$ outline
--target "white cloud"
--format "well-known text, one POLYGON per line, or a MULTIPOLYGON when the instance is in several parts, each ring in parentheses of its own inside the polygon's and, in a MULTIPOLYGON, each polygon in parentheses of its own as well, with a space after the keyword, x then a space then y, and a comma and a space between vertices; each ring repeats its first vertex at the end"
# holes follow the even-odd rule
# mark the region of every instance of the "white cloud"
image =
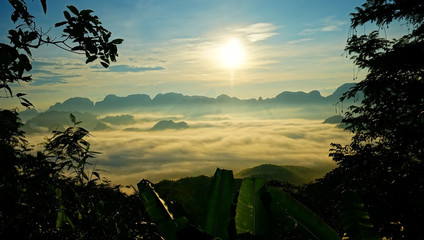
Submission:
POLYGON ((346 22, 335 18, 336 17, 330 16, 320 20, 318 24, 313 24, 313 27, 304 29, 304 30, 299 33, 299 35, 310 35, 314 34, 318 32, 332 32, 336 31, 343 30, 344 25, 346 25, 346 22))
POLYGON ((288 44, 295 44, 305 42, 310 41, 313 39, 311 38, 301 38, 303 39, 292 40, 294 41, 289 41, 288 44))
POLYGON ((278 34, 274 31, 277 29, 273 24, 269 23, 255 23, 257 24, 253 24, 246 27, 236 29, 235 32, 243 34, 245 38, 252 42, 261 41, 269 38, 278 34))
MULTIPOLYGON (((137 132, 119 131, 93 132, 93 137, 88 140, 92 143, 92 149, 102 153, 96 157, 97 162, 96 167, 108 171, 101 176, 107 177, 115 184, 135 184, 142 179, 146 178, 152 181, 158 181, 164 178, 173 179, 189 176, 206 175, 212 175, 217 167, 231 169, 237 172, 242 169, 267 163, 280 165, 319 166, 329 167, 333 164, 328 155, 331 142, 347 143, 351 135, 332 125, 324 124, 317 120, 288 119, 284 120, 262 120, 254 119, 230 120, 226 119, 213 121, 202 119, 198 120, 187 121, 190 126, 197 126, 185 130, 152 132, 146 131, 137 132)), ((142 123, 142 129, 146 129, 146 123, 142 123)))

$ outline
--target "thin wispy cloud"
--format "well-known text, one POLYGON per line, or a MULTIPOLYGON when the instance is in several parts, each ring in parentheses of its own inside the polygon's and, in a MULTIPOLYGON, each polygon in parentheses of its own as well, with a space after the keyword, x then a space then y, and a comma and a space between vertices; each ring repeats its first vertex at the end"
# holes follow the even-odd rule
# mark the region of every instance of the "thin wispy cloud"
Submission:
POLYGON ((310 41, 313 39, 311 38, 303 38, 299 39, 287 42, 289 44, 296 44, 310 41))
POLYGON ((81 77, 81 75, 55 75, 51 76, 40 76, 34 77, 32 82, 31 83, 32 86, 38 86, 54 84, 65 84, 69 81, 66 81, 71 78, 81 77))
POLYGON ((245 38, 252 42, 255 42, 265 40, 278 34, 278 33, 275 32, 277 28, 271 23, 257 23, 245 27, 236 29, 235 32, 243 34, 245 38))
POLYGON ((320 20, 318 24, 313 24, 313 27, 307 28, 300 32, 299 35, 312 35, 319 32, 330 32, 339 31, 345 29, 345 25, 348 23, 345 21, 339 20, 332 16, 330 16, 320 20))
POLYGON ((165 68, 161 66, 149 67, 135 67, 127 65, 114 65, 109 67, 109 71, 114 72, 140 72, 153 71, 157 71, 164 70, 165 68))
POLYGON ((83 76, 80 74, 75 74, 75 71, 71 72, 72 69, 81 69, 80 63, 78 66, 73 66, 73 64, 63 65, 60 61, 56 62, 40 61, 33 61, 32 64, 33 68, 31 72, 33 81, 29 84, 32 86, 42 86, 47 85, 64 84, 68 82, 67 80, 71 78, 75 78, 83 76), (57 69, 61 69, 63 71, 57 71, 57 69))

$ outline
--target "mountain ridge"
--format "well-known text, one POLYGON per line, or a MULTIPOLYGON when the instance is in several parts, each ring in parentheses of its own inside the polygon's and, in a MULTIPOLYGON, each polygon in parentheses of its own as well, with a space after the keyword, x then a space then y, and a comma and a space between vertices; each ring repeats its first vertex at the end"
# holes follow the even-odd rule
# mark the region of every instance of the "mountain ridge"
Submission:
POLYGON ((222 94, 214 98, 203 96, 190 96, 175 92, 163 93, 158 94, 153 98, 146 94, 134 94, 124 97, 120 97, 113 94, 108 94, 102 101, 94 102, 88 98, 76 97, 67 99, 62 103, 58 102, 51 106, 47 111, 74 111, 83 112, 106 113, 118 111, 122 112, 128 110, 147 110, 158 107, 166 109, 170 107, 174 107, 184 105, 185 107, 190 106, 208 105, 212 106, 210 109, 213 110, 213 106, 219 106, 231 107, 243 105, 250 107, 261 107, 265 106, 272 107, 296 105, 310 105, 329 104, 333 105, 337 103, 344 92, 353 87, 356 83, 346 83, 338 87, 330 96, 323 97, 319 91, 313 90, 308 93, 300 91, 295 92, 291 91, 284 91, 272 98, 263 99, 262 97, 255 99, 241 99, 222 94))

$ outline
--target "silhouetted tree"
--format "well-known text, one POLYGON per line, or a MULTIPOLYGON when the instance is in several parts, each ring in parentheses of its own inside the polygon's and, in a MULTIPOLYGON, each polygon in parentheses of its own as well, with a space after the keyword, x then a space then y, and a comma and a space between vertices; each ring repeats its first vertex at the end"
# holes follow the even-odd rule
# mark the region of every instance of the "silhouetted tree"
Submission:
MULTIPOLYGON (((111 40, 111 32, 103 27, 97 16, 92 15, 92 10, 79 10, 73 6, 67 6, 68 10, 64 11, 65 20, 57 23, 53 26, 63 28, 63 33, 60 37, 50 36, 48 32, 37 26, 35 19, 28 11, 26 1, 24 0, 8 0, 14 10, 11 15, 11 19, 16 25, 15 29, 10 29, 8 37, 11 43, 0 43, 0 90, 5 89, 5 95, 1 97, 18 97, 22 105, 28 107, 32 106, 31 102, 24 98, 25 94, 21 93, 14 94, 11 89, 10 84, 22 82, 28 82, 32 80, 31 75, 26 74, 32 69, 31 60, 32 50, 38 48, 43 45, 53 45, 71 53, 85 54, 87 63, 100 59, 100 63, 106 68, 112 62, 116 61, 117 54, 117 45, 122 43, 123 39, 117 39, 111 40)), ((47 11, 47 7, 46 0, 39 0, 45 14, 47 11)))
POLYGON ((412 239, 422 239, 424 235, 422 224, 424 209, 423 159, 424 155, 424 61, 424 0, 369 0, 351 14, 351 35, 348 39, 346 49, 358 67, 368 71, 366 77, 343 96, 341 100, 354 97, 359 91, 363 92, 364 98, 361 105, 350 107, 343 121, 354 135, 349 145, 334 144, 330 154, 339 166, 320 183, 331 184, 337 192, 353 189, 362 196, 368 207, 375 224, 382 236, 412 239), (388 39, 379 35, 394 22, 401 23, 408 27, 408 33, 397 39, 388 39), (369 23, 375 23, 379 30, 363 35, 357 35, 356 27, 369 23))
MULTIPOLYGON (((55 131, 53 137, 49 139, 44 152, 32 153, 21 128, 22 124, 15 110, 0 110, 0 239, 161 239, 154 225, 149 223, 144 207, 137 195, 127 196, 119 191, 119 186, 111 186, 108 181, 98 182, 100 178, 98 172, 91 172, 91 176, 87 174, 88 161, 95 154, 89 149, 90 144, 84 139, 90 134, 87 130, 77 126, 79 122, 71 115, 72 126, 63 131, 55 131)), ((97 17, 92 15, 92 10, 78 11, 74 6, 68 6, 69 11, 64 11, 65 21, 57 23, 56 27, 64 27, 62 39, 57 41, 37 26, 33 16, 28 12, 25 0, 8 0, 14 10, 11 16, 12 21, 18 25, 9 31, 10 44, 0 43, 0 89, 5 90, 5 97, 18 97, 26 108, 33 105, 21 93, 13 94, 10 84, 31 81, 31 75, 26 75, 31 69, 31 50, 46 44, 54 45, 71 52, 86 54, 86 64, 99 58, 102 65, 106 67, 117 58, 117 44, 122 43, 121 39, 110 40, 111 33, 102 27, 97 17)), ((46 0, 39 0, 45 14, 47 9, 46 0)))

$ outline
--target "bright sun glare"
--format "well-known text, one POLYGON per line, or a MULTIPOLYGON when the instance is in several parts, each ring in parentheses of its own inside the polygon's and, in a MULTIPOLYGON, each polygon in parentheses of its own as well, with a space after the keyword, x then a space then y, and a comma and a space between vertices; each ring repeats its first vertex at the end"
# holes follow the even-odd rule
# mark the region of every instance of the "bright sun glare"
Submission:
POLYGON ((244 52, 240 43, 239 40, 234 38, 230 40, 221 48, 221 52, 220 59, 225 66, 229 68, 235 68, 241 65, 243 61, 244 57, 244 52))

